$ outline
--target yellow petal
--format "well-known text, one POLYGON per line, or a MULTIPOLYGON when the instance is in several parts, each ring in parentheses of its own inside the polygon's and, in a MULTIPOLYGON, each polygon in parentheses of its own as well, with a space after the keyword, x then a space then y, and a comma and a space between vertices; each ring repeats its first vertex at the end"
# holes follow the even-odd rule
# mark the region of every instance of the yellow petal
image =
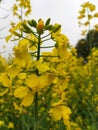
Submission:
POLYGON ((26 73, 19 73, 18 75, 19 79, 25 79, 26 77, 26 73))
POLYGON ((30 88, 34 88, 33 87, 38 85, 38 76, 35 74, 31 74, 33 75, 30 75, 26 81, 27 86, 29 86, 30 88))
POLYGON ((32 91, 31 91, 23 98, 22 105, 25 106, 30 106, 32 103, 34 99, 34 95, 32 91))
POLYGON ((39 61, 37 61, 36 64, 37 69, 42 72, 43 72, 49 71, 50 68, 49 67, 47 64, 48 63, 42 63, 39 61))
POLYGON ((1 82, 3 86, 8 87, 10 87, 10 81, 6 73, 2 73, 0 76, 0 82, 1 82))
POLYGON ((49 79, 48 75, 44 74, 45 75, 40 76, 39 82, 40 88, 43 88, 49 85, 50 83, 48 77, 49 79))
POLYGON ((18 74, 21 70, 21 68, 20 67, 16 67, 12 65, 13 66, 8 67, 7 71, 8 73, 8 75, 11 79, 18 75, 18 74))
POLYGON ((23 98, 24 97, 28 94, 29 90, 29 88, 23 86, 18 88, 14 91, 14 96, 19 98, 23 98))
POLYGON ((16 110, 21 110, 20 106, 17 105, 15 101, 13 104, 16 110))

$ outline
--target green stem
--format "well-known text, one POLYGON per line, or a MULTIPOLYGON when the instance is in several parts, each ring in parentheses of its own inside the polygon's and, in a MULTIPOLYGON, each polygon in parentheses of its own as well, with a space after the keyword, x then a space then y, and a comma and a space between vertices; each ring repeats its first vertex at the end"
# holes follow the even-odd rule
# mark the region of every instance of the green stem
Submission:
POLYGON ((41 36, 39 34, 38 41, 38 49, 37 53, 38 51, 37 56, 37 62, 40 58, 40 46, 41 40, 41 36))
POLYGON ((43 47, 39 47, 42 48, 52 48, 56 46, 45 46, 43 47))
MULTIPOLYGON (((59 58, 59 56, 52 56, 40 55, 40 57, 54 57, 52 58, 57 57, 59 58)), ((31 54, 31 56, 36 57, 38 56, 31 54)))
MULTIPOLYGON (((34 118, 34 130, 38 130, 38 92, 36 92, 35 95, 35 105, 34 118)), ((38 41, 38 45, 37 58, 36 60, 38 61, 40 58, 40 48, 41 38, 39 34, 38 41)), ((36 70, 36 74, 39 75, 39 72, 37 68, 36 70)))
POLYGON ((51 33, 48 34, 42 37, 42 39, 46 38, 46 37, 50 36, 51 33))
POLYGON ((42 41, 43 42, 50 40, 52 38, 48 38, 42 41))
POLYGON ((34 118, 34 130, 37 130, 37 126, 38 120, 37 122, 38 118, 38 92, 36 92, 35 95, 35 105, 34 118))
POLYGON ((51 35, 54 31, 53 29, 50 33, 42 37, 42 39, 43 39, 51 35))

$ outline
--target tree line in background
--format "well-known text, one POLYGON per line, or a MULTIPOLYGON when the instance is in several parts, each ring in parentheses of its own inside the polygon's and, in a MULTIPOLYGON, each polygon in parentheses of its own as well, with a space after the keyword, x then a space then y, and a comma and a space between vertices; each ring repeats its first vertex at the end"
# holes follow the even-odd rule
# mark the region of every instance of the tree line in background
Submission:
POLYGON ((80 39, 78 42, 75 47, 77 51, 78 57, 83 57, 85 61, 87 61, 87 57, 89 56, 91 51, 94 47, 97 48, 98 48, 98 31, 94 30, 90 30, 92 31, 89 31, 84 39, 80 39))

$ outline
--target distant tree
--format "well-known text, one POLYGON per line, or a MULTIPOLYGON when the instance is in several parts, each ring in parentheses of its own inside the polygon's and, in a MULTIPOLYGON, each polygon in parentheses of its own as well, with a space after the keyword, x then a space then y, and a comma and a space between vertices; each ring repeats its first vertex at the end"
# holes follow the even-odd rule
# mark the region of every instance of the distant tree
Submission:
POLYGON ((91 43, 91 48, 96 47, 98 47, 98 31, 94 30, 90 30, 92 31, 89 31, 86 37, 86 39, 88 43, 89 47, 91 43))
POLYGON ((88 55, 89 57, 90 51, 93 49, 91 48, 98 47, 98 31, 94 30, 92 30, 88 32, 85 39, 80 39, 76 45, 75 48, 76 48, 78 57, 83 57, 85 61, 86 60, 87 60, 88 55))
POLYGON ((87 39, 80 39, 76 45, 75 49, 76 47, 78 57, 83 57, 84 59, 88 56, 90 52, 88 44, 86 40, 87 39))

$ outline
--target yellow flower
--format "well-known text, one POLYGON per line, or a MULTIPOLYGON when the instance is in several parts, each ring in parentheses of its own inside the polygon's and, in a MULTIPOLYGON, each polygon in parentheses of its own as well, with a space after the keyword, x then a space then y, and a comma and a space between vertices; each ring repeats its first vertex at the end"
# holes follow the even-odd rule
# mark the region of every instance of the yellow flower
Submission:
POLYGON ((19 73, 18 75, 19 79, 22 79, 20 80, 25 79, 26 79, 26 73, 19 73))
POLYGON ((78 19, 81 19, 85 17, 84 13, 83 15, 78 16, 78 19))
POLYGON ((71 112, 70 108, 67 107, 63 105, 61 105, 57 103, 56 105, 55 103, 55 106, 49 110, 50 117, 51 115, 53 119, 58 121, 59 120, 63 119, 65 125, 69 125, 69 121, 71 112))
POLYGON ((60 55, 61 60, 65 60, 66 57, 68 52, 66 46, 66 44, 61 45, 63 46, 59 46, 57 49, 59 57, 60 55))
POLYGON ((34 94, 30 89, 25 86, 20 86, 22 87, 17 88, 14 92, 15 97, 22 98, 23 98, 22 103, 23 106, 27 106, 31 105, 34 99, 34 94))
POLYGON ((14 4, 12 9, 13 11, 13 15, 15 15, 18 9, 17 5, 15 4, 14 4))
POLYGON ((20 66, 20 67, 24 67, 29 65, 30 63, 31 65, 32 59, 32 58, 29 52, 28 51, 28 46, 29 42, 28 41, 23 39, 22 41, 21 39, 19 43, 17 47, 16 45, 14 48, 15 59, 14 57, 14 64, 16 64, 20 66))
POLYGON ((4 121, 0 120, 0 126, 4 125, 4 121))
POLYGON ((28 91, 30 92, 23 98, 22 105, 26 106, 30 106, 33 102, 34 98, 34 93, 32 91, 28 91))
POLYGON ((10 81, 6 73, 2 73, 0 76, 0 82, 1 82, 3 86, 8 87, 10 87, 10 81))
POLYGON ((89 14, 88 16, 88 20, 90 20, 94 17, 93 16, 89 14))
MULTIPOLYGON (((52 33, 51 35, 54 40, 55 40, 55 39, 59 34, 60 36, 61 29, 60 27, 57 31, 52 33)), ((61 25, 58 24, 54 24, 54 28, 56 28, 61 25)))
POLYGON ((14 48, 14 53, 17 58, 19 58, 23 59, 27 61, 30 59, 30 55, 28 51, 28 47, 29 43, 27 40, 23 39, 24 40, 20 40, 17 47, 16 45, 14 48))
POLYGON ((40 71, 38 72, 45 72, 50 70, 49 65, 48 67, 47 63, 44 62, 43 64, 41 61, 36 61, 35 66, 36 64, 36 68, 40 71))
POLYGON ((21 98, 25 97, 28 93, 29 92, 29 88, 25 87, 26 86, 22 86, 18 88, 17 88, 14 93, 15 97, 21 98))
POLYGON ((86 2, 82 4, 81 7, 85 8, 89 8, 89 9, 91 12, 95 10, 96 8, 97 7, 93 4, 89 2, 86 2))
POLYGON ((51 85, 51 83, 54 78, 52 75, 42 74, 44 75, 38 76, 35 74, 33 74, 29 76, 26 81, 26 85, 31 88, 34 93, 38 92, 39 91, 43 88, 49 85, 50 83, 51 85))
POLYGON ((10 78, 11 79, 12 79, 16 76, 18 75, 21 70, 21 68, 13 65, 12 65, 8 67, 7 71, 8 75, 10 78))
POLYGON ((11 122, 10 121, 7 128, 9 129, 13 129, 14 128, 14 124, 11 122))
POLYGON ((96 13, 95 12, 94 17, 98 18, 98 13, 96 13))
POLYGON ((35 93, 40 91, 42 89, 50 84, 52 84, 50 83, 54 80, 54 76, 50 75, 43 74, 42 76, 38 76, 35 74, 31 74, 33 75, 29 75, 26 81, 26 85, 28 86, 22 86, 16 89, 14 92, 15 97, 17 97, 24 100, 22 100, 22 105, 27 106, 31 105, 34 99, 34 95, 35 93))
POLYGON ((91 12, 95 10, 96 8, 96 6, 95 5, 90 3, 89 6, 89 8, 91 12))

